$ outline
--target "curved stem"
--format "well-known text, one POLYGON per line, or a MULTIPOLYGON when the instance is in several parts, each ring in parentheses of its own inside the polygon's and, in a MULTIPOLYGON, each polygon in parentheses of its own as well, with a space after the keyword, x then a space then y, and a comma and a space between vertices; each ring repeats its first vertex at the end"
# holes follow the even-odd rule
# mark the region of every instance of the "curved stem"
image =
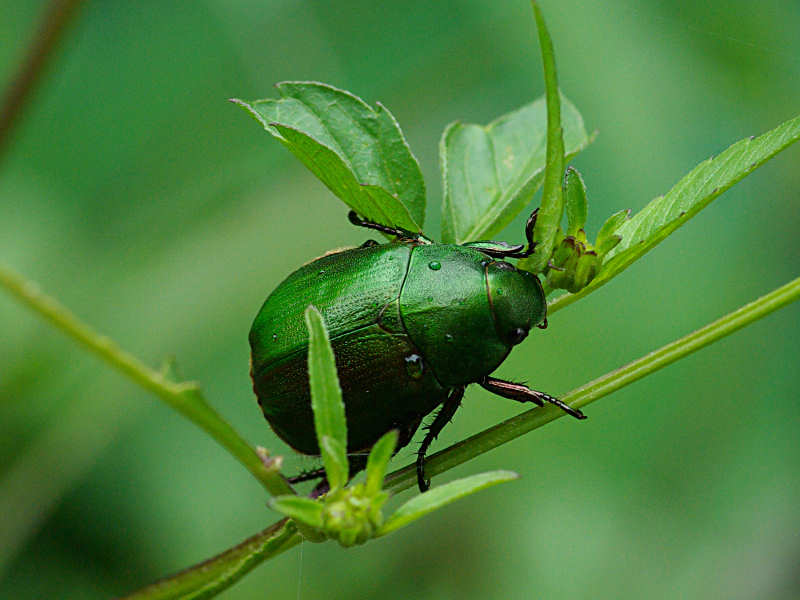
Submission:
POLYGON ((82 0, 52 0, 41 22, 36 36, 0 104, 0 159, 10 138, 10 133, 17 122, 25 104, 42 75, 46 65, 71 18, 82 0))
MULTIPOLYGON (((580 408, 680 359, 800 298, 800 278, 796 278, 783 286, 694 332, 576 389, 560 398, 574 408, 580 408)), ((563 416, 564 411, 549 405, 542 408, 536 408, 511 418, 493 427, 489 428, 429 457, 426 462, 426 472, 432 475, 445 471, 563 416)), ((415 480, 415 465, 409 465, 388 475, 384 486, 396 492, 414 486, 415 480)))
POLYGON ((100 334, 81 321, 65 307, 53 298, 43 293, 38 287, 0 264, 0 287, 3 287, 24 304, 49 321, 71 338, 85 346, 103 360, 139 385, 152 392, 173 408, 205 431, 239 461, 272 495, 293 494, 293 490, 279 473, 279 461, 265 462, 258 454, 207 402, 196 384, 192 382, 172 382, 161 373, 150 368, 135 357, 121 349, 114 341, 100 334))
POLYGON ((241 543, 209 559, 176 574, 165 578, 147 586, 127 596, 123 600, 162 600, 180 598, 210 598, 232 585, 261 562, 274 557, 293 547, 302 541, 293 524, 285 518, 266 529, 252 536, 241 543))

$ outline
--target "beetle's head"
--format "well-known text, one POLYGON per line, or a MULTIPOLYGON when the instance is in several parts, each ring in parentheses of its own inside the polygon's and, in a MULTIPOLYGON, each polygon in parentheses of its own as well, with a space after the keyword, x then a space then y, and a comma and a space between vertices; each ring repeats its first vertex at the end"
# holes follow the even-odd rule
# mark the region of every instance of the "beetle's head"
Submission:
POLYGON ((516 345, 526 338, 531 328, 544 321, 546 316, 546 299, 541 283, 536 275, 517 269, 509 263, 501 261, 492 261, 487 264, 485 273, 488 295, 498 335, 509 346, 516 345))

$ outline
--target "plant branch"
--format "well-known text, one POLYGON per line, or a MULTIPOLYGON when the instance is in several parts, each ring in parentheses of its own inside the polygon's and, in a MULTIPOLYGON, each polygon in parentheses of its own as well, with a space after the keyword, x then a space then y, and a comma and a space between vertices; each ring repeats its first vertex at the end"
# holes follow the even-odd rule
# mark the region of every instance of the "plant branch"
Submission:
MULTIPOLYGON (((580 387, 561 397, 563 401, 575 408, 581 408, 722 338, 788 304, 800 298, 800 277, 729 314, 618 369, 580 387)), ((426 472, 431 475, 441 473, 465 462, 563 416, 564 412, 550 404, 542 408, 536 408, 511 418, 433 455, 426 460, 426 472)), ((416 481, 415 466, 413 464, 388 475, 384 487, 395 492, 412 487, 416 481)))
POLYGON ((26 280, 6 267, 0 264, 0 285, 28 307, 60 329, 69 337, 85 346, 104 361, 142 387, 153 393, 173 408, 205 431, 240 462, 272 495, 293 494, 293 490, 279 473, 279 461, 273 461, 269 468, 257 453, 206 401, 195 382, 171 382, 161 373, 150 368, 135 357, 121 349, 114 341, 100 334, 81 321, 65 307, 53 298, 45 294, 34 284, 26 280))
POLYGON ((178 573, 151 584, 127 596, 123 600, 162 600, 180 598, 205 598, 212 597, 232 585, 251 570, 263 561, 276 556, 293 547, 302 541, 302 537, 297 533, 293 523, 284 518, 266 529, 252 536, 241 543, 207 560, 178 573))
POLYGON ((51 0, 46 12, 39 26, 36 36, 28 49, 27 53, 0 104, 0 160, 5 150, 13 128, 18 121, 26 102, 43 74, 48 61, 52 56, 58 42, 82 0, 51 0))

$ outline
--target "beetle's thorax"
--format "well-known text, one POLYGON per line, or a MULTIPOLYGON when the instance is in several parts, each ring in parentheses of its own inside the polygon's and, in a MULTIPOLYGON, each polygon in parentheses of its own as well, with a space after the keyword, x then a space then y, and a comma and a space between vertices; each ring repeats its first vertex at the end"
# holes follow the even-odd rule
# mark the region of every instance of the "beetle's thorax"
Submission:
POLYGON ((519 342, 537 321, 543 305, 543 294, 535 276, 523 274, 508 263, 492 259, 477 250, 460 246, 435 244, 413 247, 406 277, 400 297, 400 309, 404 325, 414 343, 419 347, 427 365, 443 385, 452 386, 475 382, 496 369, 506 357, 514 344, 519 342))

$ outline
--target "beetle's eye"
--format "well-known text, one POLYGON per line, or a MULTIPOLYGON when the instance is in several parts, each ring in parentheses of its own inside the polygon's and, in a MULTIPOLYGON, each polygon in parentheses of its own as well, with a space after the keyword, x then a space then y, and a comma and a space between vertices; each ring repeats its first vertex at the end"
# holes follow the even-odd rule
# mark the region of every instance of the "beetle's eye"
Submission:
POLYGON ((515 328, 511 333, 509 339, 512 345, 516 345, 522 342, 527 336, 529 332, 525 329, 521 328, 515 328))

